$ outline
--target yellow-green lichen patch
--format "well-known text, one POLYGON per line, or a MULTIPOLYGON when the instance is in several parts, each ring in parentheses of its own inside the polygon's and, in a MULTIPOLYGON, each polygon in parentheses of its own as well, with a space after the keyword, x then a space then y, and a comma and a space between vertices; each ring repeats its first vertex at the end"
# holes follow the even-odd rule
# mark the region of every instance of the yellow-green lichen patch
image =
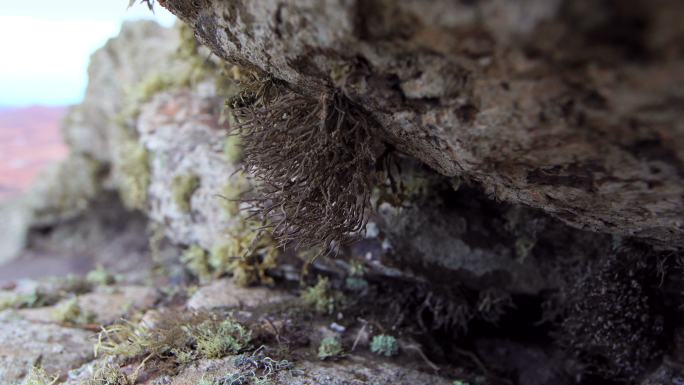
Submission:
POLYGON ((191 212, 191 199, 193 194, 200 186, 200 179, 198 175, 194 174, 184 174, 175 176, 172 183, 172 193, 173 199, 177 207, 181 212, 186 213, 191 212))
POLYGON ((234 228, 230 230, 225 240, 213 248, 209 259, 209 263, 215 275, 221 275, 232 272, 235 283, 240 286, 248 286, 259 283, 269 285, 273 283, 272 278, 267 275, 267 270, 276 267, 279 254, 278 246, 269 235, 260 231, 253 230, 251 226, 256 226, 256 224, 243 221, 234 228))
POLYGON ((95 314, 82 309, 78 302, 78 297, 73 297, 58 306, 53 313, 54 318, 60 323, 77 325, 81 325, 93 323, 96 318, 95 314))
POLYGON ((98 266, 97 268, 89 272, 86 276, 86 281, 93 285, 97 285, 106 286, 115 283, 116 279, 113 275, 106 271, 102 266, 98 266))
POLYGON ((223 188, 221 192, 221 196, 223 203, 224 210, 228 216, 233 217, 238 215, 240 210, 239 211, 240 197, 251 188, 249 182, 243 173, 237 172, 230 178, 228 182, 223 188))
POLYGON ((31 368, 31 369, 28 375, 22 383, 22 385, 51 385, 56 384, 59 378, 58 376, 50 377, 41 367, 35 366, 31 368))
POLYGON ((242 159, 242 149, 240 141, 240 137, 236 135, 230 135, 225 139, 224 146, 224 154, 226 161, 232 164, 238 164, 242 159))
POLYGON ((220 317, 216 314, 200 313, 181 313, 169 312, 152 328, 133 323, 128 321, 103 328, 98 337, 98 341, 95 347, 95 355, 101 354, 131 359, 142 358, 156 362, 165 362, 167 368, 181 366, 200 358, 220 358, 229 354, 237 354, 251 348, 251 332, 247 327, 230 317, 220 317))
POLYGON ((302 292, 301 297, 305 305, 309 306, 318 313, 325 314, 331 314, 340 307, 343 300, 342 294, 332 288, 328 278, 320 276, 316 285, 308 288, 302 292))
MULTIPOLYGON (((92 378, 86 381, 84 385, 132 385, 135 383, 135 379, 123 373, 120 369, 111 364, 107 364, 96 369, 92 378)), ((131 376, 135 378, 135 374, 131 376)))
POLYGON ((209 261, 209 254, 201 247, 197 245, 192 245, 186 250, 181 257, 181 261, 186 265, 191 272, 199 278, 201 282, 208 282, 212 276, 212 270, 209 261))
POLYGON ((121 177, 121 182, 119 190, 122 200, 128 209, 144 209, 147 201, 148 193, 148 188, 150 181, 149 158, 149 153, 145 147, 133 141, 129 141, 122 145, 120 152, 120 160, 119 169, 121 177))

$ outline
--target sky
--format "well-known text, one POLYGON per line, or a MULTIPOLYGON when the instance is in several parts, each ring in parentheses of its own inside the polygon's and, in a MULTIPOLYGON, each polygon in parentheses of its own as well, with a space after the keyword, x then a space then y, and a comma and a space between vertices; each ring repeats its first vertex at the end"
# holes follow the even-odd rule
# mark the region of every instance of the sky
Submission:
POLYGON ((0 107, 14 107, 34 105, 65 105, 76 104, 82 99, 87 81, 87 67, 90 54, 118 34, 122 21, 143 18, 156 20, 164 25, 171 26, 176 18, 159 5, 154 6, 154 14, 143 4, 137 4, 128 9, 128 0, 0 0, 0 107))

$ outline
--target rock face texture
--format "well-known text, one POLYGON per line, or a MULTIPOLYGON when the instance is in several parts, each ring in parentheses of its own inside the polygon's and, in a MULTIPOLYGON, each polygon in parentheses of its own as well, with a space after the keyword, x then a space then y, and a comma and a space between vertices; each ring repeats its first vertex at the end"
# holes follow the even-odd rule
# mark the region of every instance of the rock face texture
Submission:
POLYGON ((542 209, 569 224, 582 229, 642 238, 667 247, 684 247, 684 125, 681 85, 684 81, 684 30, 674 16, 684 14, 684 6, 677 0, 592 1, 530 0, 521 2, 432 0, 428 1, 275 1, 159 0, 162 4, 193 27, 198 38, 221 58, 279 79, 300 94, 316 96, 337 90, 362 107, 382 126, 388 143, 448 176, 462 176, 480 183, 491 197, 542 209))

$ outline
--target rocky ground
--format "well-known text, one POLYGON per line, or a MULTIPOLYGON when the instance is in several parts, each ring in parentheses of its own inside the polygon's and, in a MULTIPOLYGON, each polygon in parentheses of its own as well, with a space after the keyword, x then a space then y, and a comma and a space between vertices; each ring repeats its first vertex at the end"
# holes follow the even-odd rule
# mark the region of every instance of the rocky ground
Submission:
MULTIPOLYGON (((673 198, 683 186, 674 158, 645 156, 671 143, 644 139, 647 147, 612 142, 609 135, 586 135, 597 126, 609 131, 617 127, 605 100, 624 97, 645 84, 627 82, 627 90, 598 97, 577 86, 578 79, 555 79, 548 45, 525 45, 528 34, 561 16, 554 39, 567 33, 568 14, 585 12, 557 2, 530 2, 540 13, 528 18, 497 1, 458 3, 463 19, 440 18, 436 0, 420 14, 417 3, 370 2, 367 10, 342 2, 276 4, 272 2, 194 2, 160 0, 189 24, 167 30, 149 22, 125 24, 119 36, 93 55, 86 99, 70 111, 63 128, 71 154, 19 200, 0 207, 0 285, 0 383, 42 385, 52 382, 77 385, 184 384, 214 385, 261 384, 518 384, 522 385, 617 384, 662 385, 684 383, 682 306, 684 257, 681 252, 681 203, 673 198), (492 16, 500 12, 513 18, 508 23, 473 26, 480 14, 492 16), (298 178, 332 183, 317 189, 286 190, 298 178), (279 154, 306 155, 318 168, 295 167, 279 154), (548 144, 562 137, 575 144, 576 163, 567 161, 574 154, 548 144), (450 55, 450 31, 466 37, 464 50, 450 55), (311 212, 302 229, 277 220, 311 212), (402 39, 385 34, 404 22, 413 25, 402 39), (353 242, 339 243, 339 229, 352 230, 353 242), (263 231, 261 219, 275 225, 275 237, 263 231), (280 204, 269 208, 259 193, 280 204), (425 53, 431 41, 440 43, 430 55, 425 53), (314 130, 321 127, 331 129, 330 138, 314 130), (543 102, 548 90, 556 102, 543 102), (436 81, 445 72, 448 82, 436 81)), ((654 91, 628 104, 618 121, 662 115, 665 127, 678 115, 668 104, 653 104, 652 115, 644 115, 643 104, 673 92, 674 82, 654 82, 654 91)), ((655 28, 651 44, 678 46, 663 33, 655 28)), ((650 63, 679 65, 676 50, 650 63)), ((645 118, 643 138, 664 134, 645 118)), ((645 69, 608 68, 628 78, 645 69)), ((616 21, 599 19, 586 21, 599 26, 616 21)), ((572 63, 556 57, 569 72, 572 63)), ((643 17, 665 17, 655 10, 643 17)))

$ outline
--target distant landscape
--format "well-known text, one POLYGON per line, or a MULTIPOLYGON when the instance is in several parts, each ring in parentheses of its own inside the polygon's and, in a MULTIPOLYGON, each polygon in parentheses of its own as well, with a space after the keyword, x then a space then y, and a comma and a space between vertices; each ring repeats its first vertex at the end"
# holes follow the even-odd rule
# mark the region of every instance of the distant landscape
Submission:
POLYGON ((68 150, 63 142, 60 130, 60 124, 66 113, 68 107, 60 106, 33 106, 17 108, 0 107, 0 201, 19 194, 25 191, 38 174, 45 167, 62 159, 67 155, 68 150))

